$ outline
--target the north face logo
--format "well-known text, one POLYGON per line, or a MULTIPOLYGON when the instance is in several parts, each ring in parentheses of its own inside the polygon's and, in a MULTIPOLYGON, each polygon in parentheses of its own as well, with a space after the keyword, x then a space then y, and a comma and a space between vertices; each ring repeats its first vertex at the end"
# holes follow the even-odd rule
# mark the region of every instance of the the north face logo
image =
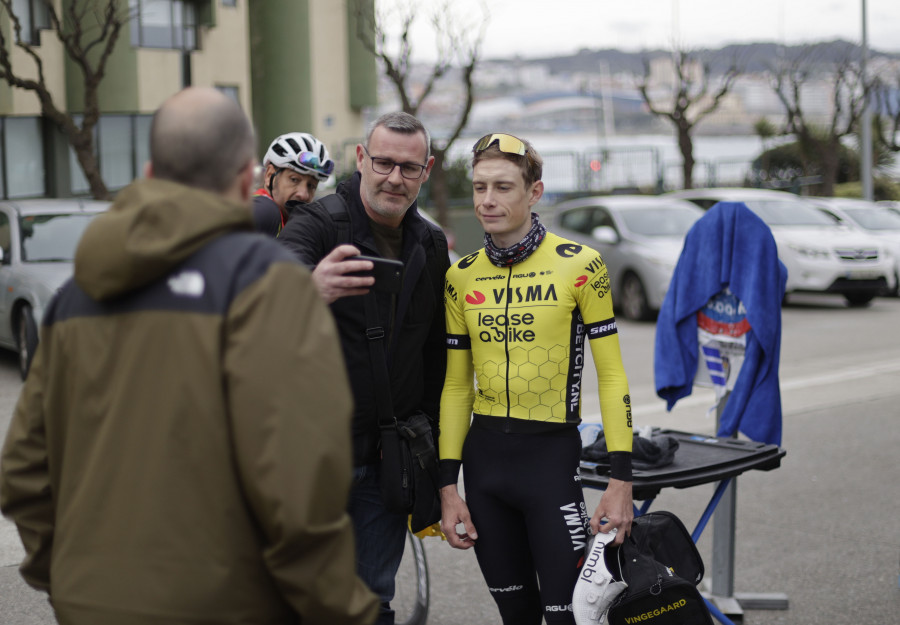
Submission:
POLYGON ((205 280, 203 276, 199 271, 193 270, 186 270, 172 277, 168 281, 168 285, 171 291, 177 295, 192 297, 201 297, 205 289, 205 280))

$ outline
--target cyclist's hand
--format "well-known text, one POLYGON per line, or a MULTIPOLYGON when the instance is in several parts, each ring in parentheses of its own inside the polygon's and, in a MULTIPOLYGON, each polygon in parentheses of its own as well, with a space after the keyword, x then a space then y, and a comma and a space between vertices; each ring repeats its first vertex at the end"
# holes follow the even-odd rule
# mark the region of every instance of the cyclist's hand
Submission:
POLYGON ((468 508, 465 502, 460 496, 456 485, 449 485, 441 488, 441 498, 442 512, 441 527, 451 546, 460 549, 468 549, 474 546, 474 542, 477 538, 477 533, 472 523, 468 508))
POLYGON ((320 261, 312 273, 314 281, 322 298, 329 304, 342 297, 366 294, 375 281, 373 276, 346 276, 347 273, 372 270, 372 261, 344 261, 347 257, 359 255, 360 251, 354 246, 346 244, 337 247, 320 261))
POLYGON ((599 531, 608 532, 613 528, 619 529, 613 543, 617 545, 622 544, 626 536, 629 535, 634 514, 632 494, 632 483, 611 479, 590 521, 591 528, 595 533, 599 531), (601 519, 607 519, 607 523, 601 525, 601 519))

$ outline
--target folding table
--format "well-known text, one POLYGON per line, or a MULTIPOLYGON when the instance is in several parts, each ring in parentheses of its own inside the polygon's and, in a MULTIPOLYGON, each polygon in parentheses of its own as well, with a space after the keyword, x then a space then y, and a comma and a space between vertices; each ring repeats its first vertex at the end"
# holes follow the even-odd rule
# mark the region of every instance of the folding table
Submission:
MULTIPOLYGON (((652 434, 671 436, 680 443, 672 463, 666 466, 649 470, 633 469, 633 498, 643 504, 635 509, 636 515, 645 514, 663 488, 685 488, 715 482, 719 482, 692 534, 692 538, 696 543, 733 479, 748 470, 759 470, 768 471, 779 467, 786 451, 776 445, 735 438, 721 438, 666 429, 654 429, 652 434)), ((609 483, 608 467, 593 462, 581 461, 581 477, 583 486, 604 490, 609 483)), ((727 535, 720 538, 721 547, 729 551, 732 559, 734 551, 734 527, 732 523, 727 535)), ((707 599, 707 604, 714 617, 725 625, 734 625, 714 604, 707 599)))

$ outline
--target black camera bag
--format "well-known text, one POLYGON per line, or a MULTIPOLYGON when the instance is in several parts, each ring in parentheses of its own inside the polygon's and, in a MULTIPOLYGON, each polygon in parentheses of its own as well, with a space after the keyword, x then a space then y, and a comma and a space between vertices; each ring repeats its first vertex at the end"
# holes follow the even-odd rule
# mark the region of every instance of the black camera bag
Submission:
POLYGON ((381 448, 382 454, 380 487, 385 508, 393 512, 411 514, 410 527, 413 532, 417 532, 440 520, 441 513, 438 487, 439 473, 438 457, 433 437, 431 418, 422 412, 417 412, 405 420, 381 427, 381 448))

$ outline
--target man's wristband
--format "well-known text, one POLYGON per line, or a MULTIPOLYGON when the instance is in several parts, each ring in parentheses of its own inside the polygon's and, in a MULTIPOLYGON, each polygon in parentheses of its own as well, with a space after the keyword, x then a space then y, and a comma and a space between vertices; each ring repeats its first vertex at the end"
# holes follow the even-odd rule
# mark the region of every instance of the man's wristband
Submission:
POLYGON ((458 483, 460 469, 462 464, 461 460, 450 460, 442 459, 440 462, 440 478, 439 487, 441 488, 445 486, 458 483))
POLYGON ((628 482, 633 481, 632 468, 631 453, 619 451, 617 452, 609 452, 610 470, 610 478, 628 482))

